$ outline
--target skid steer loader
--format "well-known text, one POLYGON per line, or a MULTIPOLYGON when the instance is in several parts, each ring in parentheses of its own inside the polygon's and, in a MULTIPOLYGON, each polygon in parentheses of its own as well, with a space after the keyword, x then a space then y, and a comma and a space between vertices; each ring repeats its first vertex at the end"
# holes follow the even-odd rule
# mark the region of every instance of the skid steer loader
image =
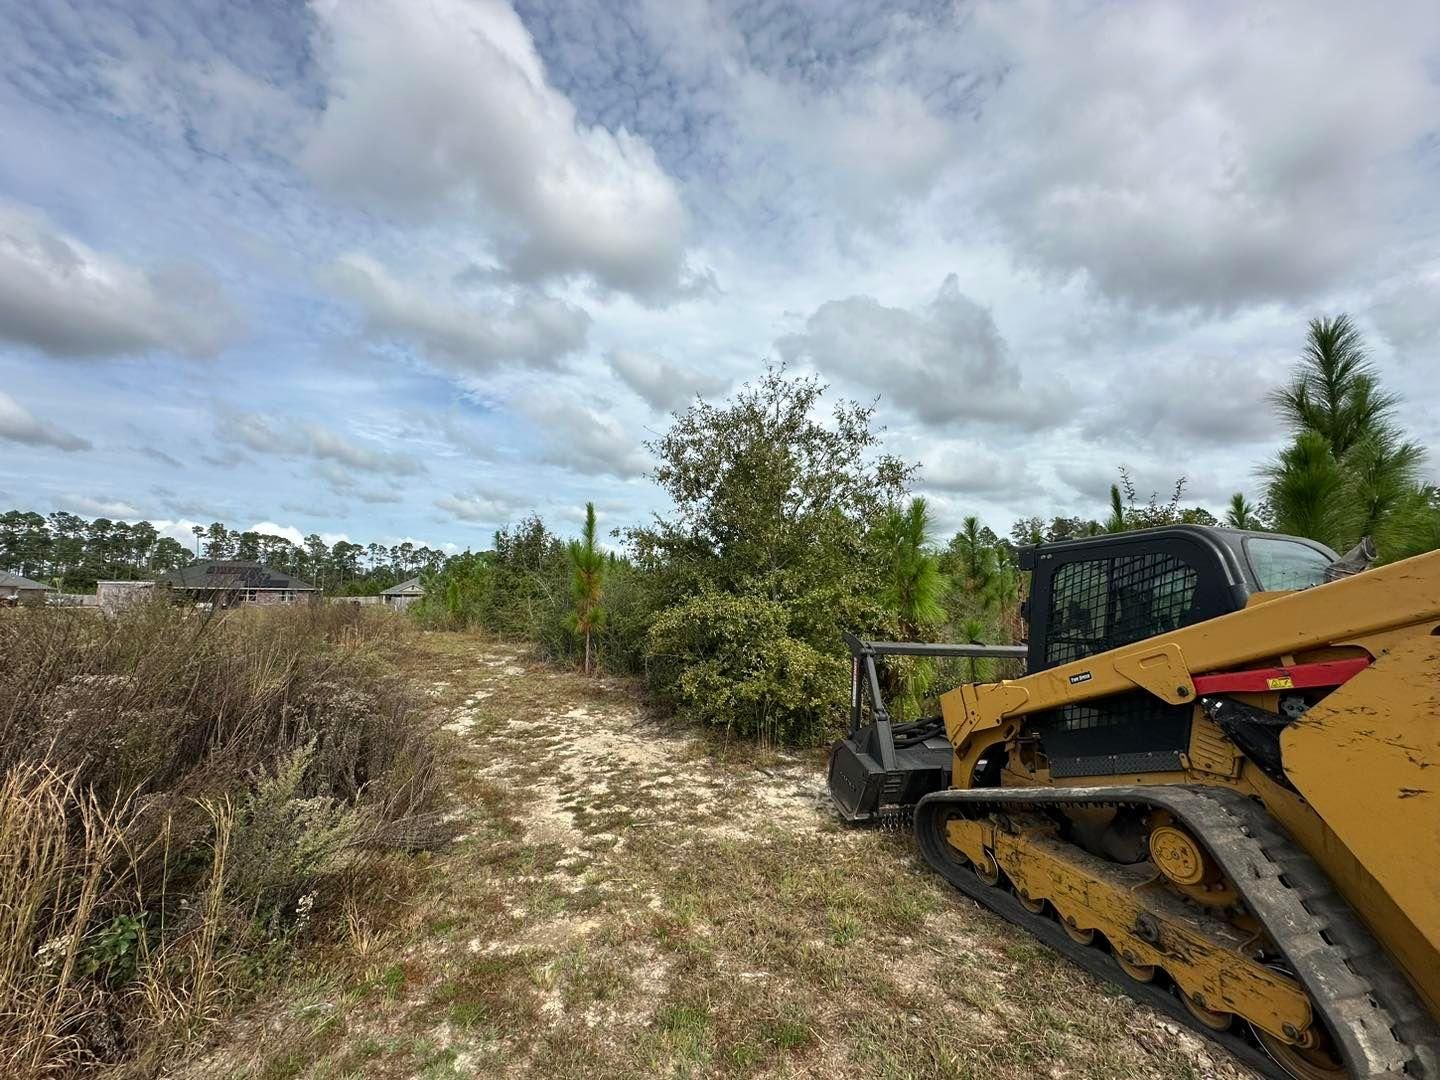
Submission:
POLYGON ((1044 545, 1020 552, 1030 576, 1025 647, 956 646, 850 641, 854 662, 850 734, 832 749, 828 779, 834 804, 847 821, 908 820, 925 860, 962 892, 1123 990, 1222 1044, 1257 1071, 1275 1077, 1440 1077, 1440 551, 1358 573, 1314 541, 1269 534, 1179 525, 1044 545), (892 655, 1025 657, 1024 677, 958 686, 940 697, 941 717, 893 724, 884 703, 876 661, 892 655))

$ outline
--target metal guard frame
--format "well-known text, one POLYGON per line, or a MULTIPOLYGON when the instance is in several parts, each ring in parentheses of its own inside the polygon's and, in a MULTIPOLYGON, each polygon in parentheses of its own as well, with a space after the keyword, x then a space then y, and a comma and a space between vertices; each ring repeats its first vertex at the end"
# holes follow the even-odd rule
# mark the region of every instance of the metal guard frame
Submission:
POLYGON ((875 727, 882 768, 888 771, 896 768, 894 740, 891 720, 880 689, 875 662, 877 656, 891 655, 930 658, 986 658, 1027 659, 1029 647, 1022 645, 1004 645, 865 641, 846 631, 843 636, 852 654, 852 688, 850 735, 855 736, 861 726, 864 691, 868 689, 871 706, 872 723, 875 727))

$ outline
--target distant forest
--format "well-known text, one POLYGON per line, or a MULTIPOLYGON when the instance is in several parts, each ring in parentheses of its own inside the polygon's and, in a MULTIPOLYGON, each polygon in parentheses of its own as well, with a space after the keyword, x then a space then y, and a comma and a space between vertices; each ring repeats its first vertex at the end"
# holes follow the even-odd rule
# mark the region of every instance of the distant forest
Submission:
POLYGON ((72 592, 93 591, 97 580, 147 580, 200 558, 256 560, 312 583, 333 595, 372 595, 418 574, 439 570, 447 560, 444 552, 407 542, 389 547, 376 543, 365 545, 342 540, 328 546, 317 533, 308 535, 300 546, 273 534, 234 530, 219 522, 192 529, 196 541, 190 547, 158 532, 148 520, 131 523, 103 518, 87 519, 61 510, 45 515, 31 511, 12 510, 0 516, 0 567, 72 592))

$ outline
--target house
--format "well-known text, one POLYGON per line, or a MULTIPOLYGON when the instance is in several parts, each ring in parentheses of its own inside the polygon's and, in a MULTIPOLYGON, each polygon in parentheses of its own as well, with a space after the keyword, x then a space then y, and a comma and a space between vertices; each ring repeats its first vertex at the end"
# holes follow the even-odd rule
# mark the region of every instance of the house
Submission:
POLYGON ((96 603, 106 612, 113 613, 132 604, 145 601, 154 595, 155 583, 151 581, 115 580, 97 580, 96 603))
POLYGON ((403 611, 425 594, 424 588, 418 576, 383 591, 380 595, 385 606, 397 611, 403 611))
POLYGON ((44 604, 48 595, 55 592, 52 586, 23 577, 17 574, 6 571, 0 571, 0 605, 9 606, 20 604, 44 604))
POLYGON ((229 560, 203 560, 165 574, 156 580, 157 586, 169 588, 175 598, 222 607, 307 602, 317 599, 320 593, 314 586, 288 574, 253 561, 229 560))

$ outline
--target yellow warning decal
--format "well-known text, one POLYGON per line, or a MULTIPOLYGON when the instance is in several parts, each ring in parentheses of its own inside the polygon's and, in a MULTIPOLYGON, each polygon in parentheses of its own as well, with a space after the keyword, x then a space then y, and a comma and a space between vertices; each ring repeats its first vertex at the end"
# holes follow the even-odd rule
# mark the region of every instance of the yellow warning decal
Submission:
POLYGON ((1267 678, 1267 685, 1270 690, 1275 690, 1292 689, 1294 685, 1292 677, 1286 676, 1267 678))

